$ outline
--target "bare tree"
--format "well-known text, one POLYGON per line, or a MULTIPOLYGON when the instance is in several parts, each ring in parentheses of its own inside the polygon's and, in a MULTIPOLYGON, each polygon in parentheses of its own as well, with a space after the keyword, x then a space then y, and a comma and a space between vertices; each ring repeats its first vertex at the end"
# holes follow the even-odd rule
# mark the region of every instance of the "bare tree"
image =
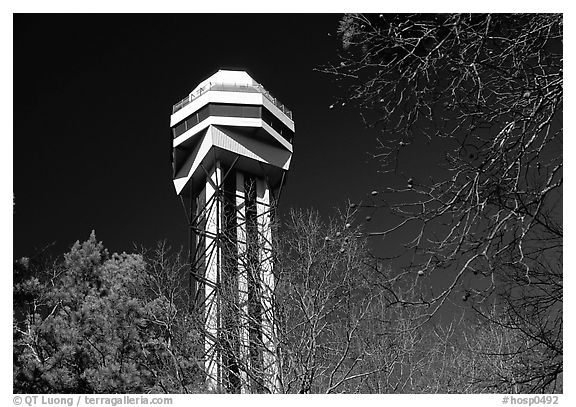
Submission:
POLYGON ((433 15, 345 15, 339 28, 343 49, 339 63, 323 68, 348 88, 348 97, 362 109, 362 117, 366 125, 381 130, 376 158, 383 161, 382 171, 404 179, 403 186, 383 188, 385 199, 378 195, 362 205, 373 211, 385 211, 396 223, 370 234, 378 237, 409 236, 404 245, 405 255, 402 271, 391 276, 392 280, 416 283, 420 277, 434 282, 432 290, 423 291, 416 301, 398 296, 397 302, 425 307, 428 311, 420 315, 422 323, 430 319, 458 293, 482 315, 498 325, 500 318, 489 317, 493 296, 501 297, 504 305, 498 309, 514 321, 502 325, 545 347, 548 360, 545 378, 524 378, 534 385, 524 388, 534 391, 553 391, 562 370, 562 275, 561 260, 563 236, 561 203, 562 195, 562 119, 563 93, 562 14, 437 14, 433 15), (416 176, 402 161, 424 143, 443 152, 442 166, 428 171, 428 176, 416 176))
MULTIPOLYGON (((366 238, 355 219, 356 211, 349 207, 325 225, 316 211, 292 211, 281 227, 274 223, 274 281, 267 283, 260 277, 267 261, 262 255, 262 242, 253 245, 240 257, 236 242, 228 247, 233 251, 223 255, 222 275, 242 269, 257 290, 242 292, 236 283, 219 286, 219 300, 222 312, 220 330, 215 346, 220 350, 220 356, 212 358, 226 379, 219 390, 226 392, 345 393, 466 392, 466 386, 456 386, 455 367, 449 362, 460 352, 453 337, 454 329, 439 327, 436 331, 415 329, 424 309, 403 306, 396 299, 401 287, 392 288, 388 282, 382 283, 382 276, 390 273, 390 269, 382 269, 382 262, 369 256, 366 238), (278 381, 271 380, 265 359, 276 361, 278 381), (272 327, 266 327, 265 312, 271 315, 272 327), (271 299, 271 310, 265 310, 264 303, 271 299), (274 342, 273 347, 264 342, 274 342)), ((405 298, 417 298, 418 290, 410 286, 402 292, 405 298)), ((201 324, 205 336, 208 328, 201 324)))
POLYGON ((480 324, 470 334, 465 337, 464 346, 463 360, 467 367, 463 371, 476 392, 521 393, 562 393, 562 364, 561 351, 555 350, 548 344, 543 342, 541 337, 527 332, 524 323, 519 321, 513 316, 508 317, 495 307, 490 313, 488 321, 480 324))
POLYGON ((197 314, 191 311, 188 306, 190 298, 184 282, 190 266, 183 259, 182 252, 174 251, 165 240, 159 242, 152 250, 140 249, 141 255, 146 263, 145 271, 142 275, 142 289, 144 296, 143 307, 146 311, 141 323, 149 331, 154 332, 150 341, 141 344, 146 361, 146 368, 154 378, 154 387, 148 388, 148 392, 179 393, 193 393, 206 391, 199 359, 198 350, 201 346, 203 327, 197 314))
POLYGON ((374 301, 374 293, 367 276, 365 239, 361 236, 357 227, 353 226, 353 213, 349 211, 326 226, 321 223, 318 213, 313 211, 301 212, 291 211, 287 229, 281 240, 277 273, 278 278, 277 295, 283 387, 285 392, 308 393, 356 392, 364 390, 361 386, 365 378, 383 370, 385 366, 377 364, 369 367, 367 363, 367 354, 363 351, 362 338, 374 301))

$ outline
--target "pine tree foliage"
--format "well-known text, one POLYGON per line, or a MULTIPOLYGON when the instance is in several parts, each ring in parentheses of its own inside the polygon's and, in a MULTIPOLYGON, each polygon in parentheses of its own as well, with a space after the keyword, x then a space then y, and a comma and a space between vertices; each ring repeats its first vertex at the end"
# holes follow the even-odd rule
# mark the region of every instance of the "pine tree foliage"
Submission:
POLYGON ((26 259, 15 263, 14 376, 14 391, 29 393, 108 393, 187 392, 200 390, 199 369, 193 350, 198 341, 199 332, 187 312, 185 298, 176 282, 183 265, 166 263, 166 247, 161 245, 149 260, 141 254, 109 254, 92 232, 88 241, 75 243, 62 260, 47 265, 26 259))

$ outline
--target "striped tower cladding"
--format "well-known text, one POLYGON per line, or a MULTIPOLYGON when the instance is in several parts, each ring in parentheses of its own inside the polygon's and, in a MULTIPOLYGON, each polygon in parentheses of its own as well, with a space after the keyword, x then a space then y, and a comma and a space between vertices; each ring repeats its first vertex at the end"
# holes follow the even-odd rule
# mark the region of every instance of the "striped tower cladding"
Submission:
POLYGON ((272 224, 274 208, 290 165, 294 127, 291 112, 245 72, 220 70, 197 86, 188 97, 174 105, 171 123, 173 142, 173 156, 174 186, 186 209, 190 231, 191 290, 195 310, 203 317, 204 346, 201 350, 208 385, 216 390, 232 392, 280 392, 279 361, 277 355, 274 310, 274 283, 272 252, 272 224))

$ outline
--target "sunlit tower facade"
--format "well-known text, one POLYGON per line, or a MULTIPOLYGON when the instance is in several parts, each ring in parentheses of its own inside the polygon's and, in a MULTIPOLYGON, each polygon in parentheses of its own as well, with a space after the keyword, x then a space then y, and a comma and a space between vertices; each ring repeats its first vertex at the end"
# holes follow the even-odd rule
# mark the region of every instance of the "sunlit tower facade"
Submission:
POLYGON ((285 181, 292 154, 292 142, 295 130, 291 112, 244 71, 220 70, 201 83, 183 100, 174 105, 170 123, 173 139, 173 180, 175 188, 185 207, 190 233, 191 278, 189 283, 194 307, 204 324, 204 334, 202 355, 208 386, 216 390, 247 393, 280 392, 280 370, 276 332, 274 294, 273 246, 272 242, 274 209, 285 181))

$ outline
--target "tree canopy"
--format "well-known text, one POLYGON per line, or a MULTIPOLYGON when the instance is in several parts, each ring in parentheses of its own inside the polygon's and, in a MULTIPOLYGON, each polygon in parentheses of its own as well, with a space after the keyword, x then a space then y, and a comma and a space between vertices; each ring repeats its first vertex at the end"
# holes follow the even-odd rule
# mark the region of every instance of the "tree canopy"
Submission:
POLYGON ((197 391, 202 388, 194 348, 198 341, 199 332, 190 316, 186 314, 185 293, 179 279, 180 265, 166 263, 166 247, 161 246, 147 259, 141 254, 109 254, 92 233, 86 242, 78 242, 58 261, 46 264, 37 260, 21 259, 15 263, 15 282, 14 292, 16 317, 14 321, 14 391, 29 393, 109 393, 182 392, 197 391))
POLYGON ((460 296, 482 317, 514 336, 519 332, 526 345, 519 345, 515 354, 522 366, 508 382, 521 383, 527 391, 549 391, 555 389, 562 372, 562 188, 563 176, 562 143, 563 81, 562 14, 460 14, 366 15, 350 14, 342 18, 338 30, 342 47, 338 62, 322 68, 348 90, 342 104, 353 101, 366 125, 380 131, 373 156, 382 162, 382 171, 402 180, 398 185, 385 185, 360 206, 372 212, 384 213, 393 223, 369 234, 386 242, 398 235, 404 243, 397 253, 387 253, 388 258, 404 256, 399 270, 388 276, 389 281, 418 287, 418 299, 397 296, 397 302, 429 310, 420 315, 422 323, 431 319, 444 306, 460 296), (423 168, 408 168, 404 162, 424 145, 429 150, 440 150, 436 164, 423 168), (542 365, 536 373, 527 365, 542 365), (535 349, 541 357, 533 361, 535 349))

